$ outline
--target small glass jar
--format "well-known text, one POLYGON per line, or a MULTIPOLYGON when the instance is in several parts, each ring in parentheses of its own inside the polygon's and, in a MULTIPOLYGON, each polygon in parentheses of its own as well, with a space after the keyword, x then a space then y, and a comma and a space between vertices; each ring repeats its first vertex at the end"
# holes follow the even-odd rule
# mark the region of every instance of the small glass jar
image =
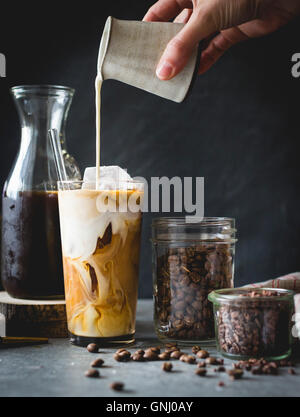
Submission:
POLYGON ((224 356, 236 360, 246 360, 250 358, 263 358, 269 360, 281 360, 286 358, 291 354, 292 334, 292 316, 294 309, 294 291, 283 289, 257 288, 253 289, 245 288, 238 288, 232 289, 213 291, 209 296, 209 300, 213 303, 214 311, 216 340, 218 351, 224 356))
POLYGON ((204 343, 214 343, 214 323, 212 306, 208 300, 208 294, 215 289, 228 288, 233 287, 235 240, 235 219, 225 218, 205 218, 199 223, 187 223, 185 218, 178 218, 158 218, 153 220, 152 227, 153 263, 154 320, 157 336, 164 342, 178 342, 187 344, 204 343))

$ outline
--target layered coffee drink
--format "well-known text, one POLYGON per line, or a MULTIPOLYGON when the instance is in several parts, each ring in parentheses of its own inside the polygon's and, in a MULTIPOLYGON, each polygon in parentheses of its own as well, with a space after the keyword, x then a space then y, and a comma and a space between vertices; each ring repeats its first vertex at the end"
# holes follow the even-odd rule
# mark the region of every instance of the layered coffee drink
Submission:
POLYGON ((96 182, 87 180, 86 175, 83 182, 69 182, 59 184, 59 204, 64 274, 68 327, 71 334, 71 339, 75 344, 84 345, 93 341, 121 342, 128 343, 134 341, 136 308, 138 292, 138 278, 141 226, 142 215, 141 208, 143 197, 143 185, 130 180, 125 176, 126 181, 112 181, 111 173, 120 173, 119 167, 101 167, 101 181, 96 186, 96 182))
POLYGON ((143 183, 134 182, 126 171, 117 166, 104 167, 100 163, 100 121, 102 74, 98 72, 95 84, 96 94, 96 167, 87 168, 82 182, 59 182, 59 206, 65 288, 68 328, 71 335, 71 342, 85 347, 88 343, 130 343, 134 341, 136 311, 138 292, 138 276, 143 196, 143 183))

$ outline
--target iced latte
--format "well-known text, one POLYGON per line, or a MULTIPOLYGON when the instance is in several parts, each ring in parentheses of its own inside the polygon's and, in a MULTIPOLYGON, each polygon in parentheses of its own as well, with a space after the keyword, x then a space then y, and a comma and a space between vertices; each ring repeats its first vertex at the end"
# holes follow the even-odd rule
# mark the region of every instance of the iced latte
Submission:
POLYGON ((143 196, 142 184, 131 182, 121 183, 112 189, 104 183, 97 187, 94 183, 86 183, 71 182, 60 184, 59 197, 59 204, 66 302, 68 327, 73 343, 85 345, 91 342, 121 342, 128 343, 134 341, 136 308, 138 291, 138 274, 140 245, 141 223, 142 218, 141 207, 143 196))

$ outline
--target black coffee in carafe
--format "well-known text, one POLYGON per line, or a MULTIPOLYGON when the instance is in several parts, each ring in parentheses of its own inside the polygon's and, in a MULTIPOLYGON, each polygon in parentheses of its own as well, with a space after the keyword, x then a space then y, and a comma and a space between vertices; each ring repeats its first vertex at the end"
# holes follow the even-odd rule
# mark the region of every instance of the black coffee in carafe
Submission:
POLYGON ((7 292, 12 296, 18 298, 61 297, 64 293, 63 276, 60 237, 57 192, 32 191, 18 192, 14 199, 10 198, 4 192, 2 205, 3 215, 2 231, 3 235, 2 260, 3 270, 3 284, 7 292))
POLYGON ((52 148, 48 136, 48 130, 53 128, 57 130, 61 144, 68 178, 73 179, 80 179, 80 172, 74 160, 66 151, 64 134, 66 118, 75 91, 67 87, 51 86, 21 86, 12 88, 12 93, 16 103, 22 126, 21 144, 18 155, 8 179, 5 183, 2 198, 2 282, 5 289, 12 297, 32 299, 64 298, 64 287, 58 207, 57 176, 52 148))

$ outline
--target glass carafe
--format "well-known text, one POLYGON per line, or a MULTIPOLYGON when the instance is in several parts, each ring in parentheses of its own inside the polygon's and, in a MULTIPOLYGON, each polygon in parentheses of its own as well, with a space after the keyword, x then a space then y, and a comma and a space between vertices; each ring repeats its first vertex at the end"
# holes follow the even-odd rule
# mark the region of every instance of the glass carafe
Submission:
POLYGON ((58 130, 65 162, 67 175, 71 179, 80 179, 80 171, 75 161, 67 152, 65 138, 65 124, 74 93, 72 88, 57 86, 38 85, 13 87, 11 91, 16 104, 21 123, 21 142, 18 154, 3 190, 2 203, 2 282, 5 289, 10 295, 16 298, 39 299, 60 298, 64 297, 64 290, 62 260, 58 209, 57 178, 54 156, 48 134, 48 130, 52 128, 58 130))

